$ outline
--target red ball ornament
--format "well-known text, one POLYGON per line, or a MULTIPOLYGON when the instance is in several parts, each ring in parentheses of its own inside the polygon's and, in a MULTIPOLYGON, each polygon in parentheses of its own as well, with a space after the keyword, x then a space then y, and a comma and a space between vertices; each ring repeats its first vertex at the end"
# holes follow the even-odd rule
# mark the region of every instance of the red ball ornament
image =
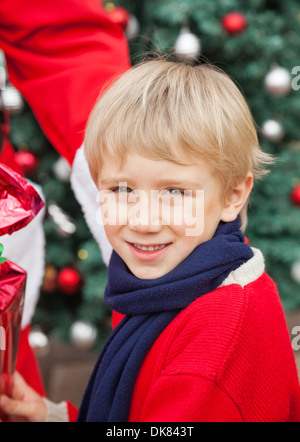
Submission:
POLYGON ((39 160, 38 159, 33 153, 26 151, 20 151, 15 153, 15 160, 25 175, 31 175, 37 168, 39 164, 39 160))
POLYGON ((226 15, 222 21, 223 28, 230 34, 234 35, 235 34, 242 33, 247 27, 247 22, 245 18, 242 13, 236 12, 232 12, 227 14, 226 15))
POLYGON ((82 280, 79 274, 75 269, 71 268, 68 267, 61 270, 58 275, 57 281, 57 285, 60 290, 65 294, 69 295, 73 295, 77 293, 80 289, 82 284, 82 280))
POLYGON ((109 11, 109 16, 111 20, 115 23, 120 25, 124 31, 127 28, 130 16, 129 12, 124 8, 122 7, 116 7, 109 11))
POLYGON ((291 193, 291 199, 294 205, 299 206, 300 208, 300 185, 297 185, 291 193))

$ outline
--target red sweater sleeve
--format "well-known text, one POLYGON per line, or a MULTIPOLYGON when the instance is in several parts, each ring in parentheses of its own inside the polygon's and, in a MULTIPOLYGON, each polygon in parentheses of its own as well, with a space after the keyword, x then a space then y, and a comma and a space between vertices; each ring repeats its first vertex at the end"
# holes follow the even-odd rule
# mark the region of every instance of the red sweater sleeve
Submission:
POLYGON ((67 405, 67 413, 68 411, 69 422, 76 422, 77 420, 79 410, 71 403, 67 401, 66 403, 67 405))
POLYGON ((161 376, 151 389, 144 404, 140 420, 144 422, 240 422, 242 419, 238 409, 231 399, 220 389, 214 381, 206 379, 200 376, 186 375, 173 375, 161 376))
POLYGON ((23 95, 31 107, 47 137, 62 156, 72 163, 76 151, 82 143, 86 121, 93 105, 104 85, 115 76, 125 71, 129 66, 128 46, 121 27, 113 23, 99 0, 53 0, 46 2, 38 0, 29 0, 24 4, 24 0, 0 0, 0 46, 5 52, 10 81, 23 95))

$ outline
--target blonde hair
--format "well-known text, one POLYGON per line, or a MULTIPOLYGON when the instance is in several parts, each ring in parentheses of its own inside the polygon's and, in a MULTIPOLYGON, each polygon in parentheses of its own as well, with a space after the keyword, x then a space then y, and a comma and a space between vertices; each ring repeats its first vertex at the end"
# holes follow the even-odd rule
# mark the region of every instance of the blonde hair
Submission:
MULTIPOLYGON (((258 141, 255 125, 250 111, 242 94, 230 77, 218 68, 207 63, 195 66, 182 63, 160 59, 143 62, 130 69, 113 83, 100 97, 95 106, 88 121, 84 144, 85 153, 92 177, 96 183, 104 157, 118 158, 123 161, 129 150, 151 159, 163 159, 182 164, 190 164, 190 157, 198 157, 209 162, 220 180, 225 195, 251 171, 255 179, 259 179, 267 172, 265 166, 272 163, 272 157, 261 150, 258 141), (181 152, 187 153, 185 159, 181 152)), ((246 205, 241 214, 243 229, 246 224, 246 205)))

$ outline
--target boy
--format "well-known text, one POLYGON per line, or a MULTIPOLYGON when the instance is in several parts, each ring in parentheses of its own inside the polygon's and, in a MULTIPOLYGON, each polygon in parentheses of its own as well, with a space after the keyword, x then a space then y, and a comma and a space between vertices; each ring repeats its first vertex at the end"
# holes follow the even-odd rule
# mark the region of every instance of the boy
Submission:
MULTIPOLYGON (((260 150, 251 114, 239 90, 225 74, 207 65, 193 66, 160 60, 143 63, 129 70, 104 93, 94 108, 86 131, 85 152, 91 174, 99 190, 102 219, 107 237, 114 250, 110 261, 105 299, 114 312, 114 330, 103 349, 86 390, 78 415, 78 421, 187 421, 300 421, 300 392, 295 363, 283 312, 275 285, 266 273, 261 252, 245 244, 242 231, 246 225, 246 206, 254 181, 262 176, 272 159, 260 150)), ((4 411, 34 420, 45 420, 47 409, 63 415, 72 408, 64 402, 56 406, 42 400, 17 377, 13 399, 1 397, 0 404, 4 411)))

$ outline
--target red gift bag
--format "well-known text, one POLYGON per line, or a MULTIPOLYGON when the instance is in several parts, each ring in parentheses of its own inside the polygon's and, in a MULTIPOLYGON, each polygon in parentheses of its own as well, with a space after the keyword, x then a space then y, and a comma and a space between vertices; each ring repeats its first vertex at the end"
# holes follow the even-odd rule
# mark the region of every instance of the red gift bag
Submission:
POLYGON ((23 310, 26 278, 26 272, 15 264, 7 260, 0 264, 0 394, 5 394, 9 396, 11 392, 11 377, 14 371, 16 362, 18 348, 21 329, 21 322, 23 310))
MULTIPOLYGON (((21 322, 23 310, 25 292, 26 276, 26 272, 14 263, 1 257, 4 248, 0 245, 0 394, 10 395, 12 384, 12 377, 15 367, 21 330, 21 322)), ((43 202, 36 191, 24 178, 4 164, 0 163, 0 235, 11 234, 15 231, 25 227, 37 214, 43 206, 43 202)))

